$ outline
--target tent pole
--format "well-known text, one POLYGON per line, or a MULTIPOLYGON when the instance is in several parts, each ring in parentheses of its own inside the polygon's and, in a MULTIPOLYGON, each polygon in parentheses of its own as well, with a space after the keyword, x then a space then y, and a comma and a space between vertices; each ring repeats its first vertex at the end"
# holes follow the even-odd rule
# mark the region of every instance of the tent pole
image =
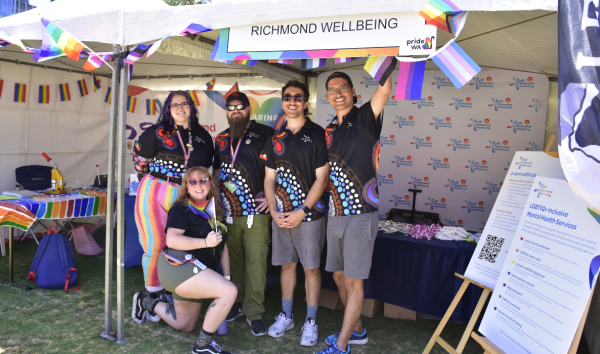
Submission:
MULTIPOLYGON (((120 61, 116 60, 113 65, 115 69, 112 74, 111 93, 111 103, 109 129, 108 166, 106 216, 106 232, 105 255, 105 311, 104 332, 100 333, 101 337, 111 340, 116 340, 116 332, 112 330, 112 305, 113 283, 113 251, 114 247, 113 242, 114 216, 114 203, 113 203, 115 192, 115 173, 114 169, 115 165, 115 137, 117 127, 118 101, 120 65, 120 61)), ((120 45, 113 45, 113 54, 120 54, 120 45)))
MULTIPOLYGON (((124 335, 124 272, 124 249, 125 227, 124 211, 125 205, 124 201, 125 183, 124 179, 125 165, 125 157, 127 153, 126 146, 126 124, 128 72, 128 64, 122 63, 120 70, 119 103, 119 111, 117 150, 118 163, 117 174, 117 267, 117 344, 123 344, 129 341, 124 335)), ((125 46, 122 51, 126 53, 129 49, 125 46)), ((121 57, 120 61, 124 60, 121 57)))

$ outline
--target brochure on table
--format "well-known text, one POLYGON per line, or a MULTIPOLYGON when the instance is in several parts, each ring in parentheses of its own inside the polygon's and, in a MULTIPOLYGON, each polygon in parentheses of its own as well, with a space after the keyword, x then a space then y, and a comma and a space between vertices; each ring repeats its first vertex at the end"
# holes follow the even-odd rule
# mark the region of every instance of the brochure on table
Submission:
POLYGON ((502 267, 521 217, 528 196, 536 176, 564 179, 564 175, 558 158, 553 157, 544 152, 520 151, 515 154, 491 213, 485 226, 480 240, 464 275, 473 280, 494 289, 502 267))
POLYGON ((556 179, 538 176, 534 181, 534 186, 529 195, 515 235, 510 245, 508 256, 503 263, 500 277, 485 313, 479 331, 506 353, 567 353, 569 349, 596 280, 599 260, 600 225, 596 217, 574 193, 565 179, 556 179))

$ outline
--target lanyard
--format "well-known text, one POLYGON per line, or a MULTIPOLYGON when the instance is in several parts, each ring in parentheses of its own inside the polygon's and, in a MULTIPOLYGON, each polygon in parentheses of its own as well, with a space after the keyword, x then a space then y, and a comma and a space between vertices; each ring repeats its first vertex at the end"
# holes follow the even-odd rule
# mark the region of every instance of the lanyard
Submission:
POLYGON ((176 130, 177 134, 184 156, 184 168, 187 168, 187 163, 192 151, 193 151, 192 142, 192 136, 191 129, 188 128, 188 135, 189 137, 187 146, 188 146, 187 152, 184 144, 178 129, 176 130))
POLYGON ((238 144, 234 153, 233 144, 233 136, 231 136, 230 152, 232 157, 231 168, 234 168, 234 164, 238 154, 240 147, 241 146, 246 133, 251 123, 251 121, 250 121, 244 132, 244 133, 240 139, 239 138, 238 144))

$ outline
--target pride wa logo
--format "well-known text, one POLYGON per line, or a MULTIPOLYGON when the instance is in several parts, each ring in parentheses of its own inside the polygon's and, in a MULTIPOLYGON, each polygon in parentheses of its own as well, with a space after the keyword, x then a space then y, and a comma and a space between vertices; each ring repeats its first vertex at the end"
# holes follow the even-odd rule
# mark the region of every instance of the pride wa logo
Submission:
POLYGON ((413 188, 428 188, 430 187, 430 183, 428 177, 418 178, 414 176, 411 176, 412 181, 408 182, 408 184, 413 186, 413 188))
POLYGON ((378 81, 369 76, 363 76, 364 81, 360 82, 361 86, 362 85, 364 84, 366 88, 369 88, 369 86, 376 86, 379 84, 378 81))
POLYGON ((395 160, 393 161, 392 162, 392 163, 396 163, 398 168, 400 168, 400 166, 408 166, 412 167, 413 165, 412 156, 402 157, 395 155, 394 156, 395 160))
POLYGON ((518 169, 525 168, 531 168, 533 164, 532 162, 528 162, 528 159, 521 156, 519 161, 518 161, 515 163, 518 167, 518 169))
POLYGON ((469 97, 465 97, 467 98, 463 99, 452 97, 452 98, 454 101, 454 103, 450 103, 449 105, 454 107, 457 111, 460 108, 472 108, 471 98, 469 97))
POLYGON ((416 145, 414 146, 418 149, 421 147, 426 147, 431 148, 432 146, 431 137, 421 138, 414 136, 413 137, 414 141, 409 143, 412 145, 416 145))
POLYGON ((529 151, 541 151, 541 147, 540 144, 536 144, 533 142, 527 142, 529 143, 529 147, 524 150, 529 151))
POLYGON ((412 102, 413 105, 416 104, 418 105, 418 109, 420 109, 423 107, 433 108, 434 106, 433 96, 429 96, 426 98, 422 98, 421 100, 412 102))
POLYGON ((441 89, 443 87, 455 87, 453 83, 447 78, 445 78, 434 76, 434 79, 437 81, 432 82, 431 85, 436 85, 438 89, 441 89))
POLYGON ((483 78, 474 77, 472 82, 470 84, 471 86, 475 85, 476 86, 476 90, 478 90, 481 88, 493 88, 493 86, 492 77, 486 77, 485 79, 483 78))
POLYGON ((488 170, 487 161, 485 160, 483 160, 480 162, 469 160, 468 159, 469 165, 466 165, 465 168, 470 168, 471 172, 473 173, 476 171, 482 171, 487 172, 488 170))
POLYGON ((450 187, 450 191, 452 192, 456 190, 468 190, 467 180, 463 179, 459 182, 460 181, 455 181, 451 179, 448 179, 449 184, 445 184, 445 187, 450 187))
POLYGON ((514 133, 517 133, 517 131, 531 131, 531 121, 529 120, 525 120, 524 122, 520 122, 516 120, 511 120, 509 121, 513 124, 506 127, 512 129, 514 133))
POLYGON ((484 202, 482 201, 477 202, 473 202, 466 200, 465 201, 466 205, 462 206, 463 209, 467 209, 468 213, 477 212, 483 212, 485 211, 484 202))
POLYGON ((451 119, 450 117, 446 117, 445 119, 441 118, 432 117, 433 121, 434 122, 429 124, 432 126, 435 126, 436 131, 437 130, 440 128, 452 128, 452 124, 451 119))
POLYGON ((529 108, 535 108, 536 113, 537 112, 541 109, 545 108, 546 106, 544 102, 538 99, 533 99, 531 100, 535 103, 529 105, 529 108))
POLYGON ((502 141, 504 142, 499 142, 491 140, 489 140, 489 141, 491 145, 490 146, 486 146, 487 149, 491 149, 493 154, 497 151, 508 152, 509 152, 509 145, 507 140, 502 141))
POLYGON ((506 100, 503 100, 492 98, 491 99, 493 103, 492 104, 488 104, 488 107, 494 107, 494 110, 497 111, 500 109, 512 109, 512 101, 510 98, 506 98, 506 100))
POLYGON ((490 195, 494 193, 498 193, 500 190, 502 186, 503 182, 499 183, 486 182, 487 187, 483 187, 483 190, 487 190, 490 195))
POLYGON ((377 177, 378 183, 378 185, 381 186, 382 184, 386 184, 393 185, 394 180, 393 179, 393 175, 391 174, 386 175, 388 176, 380 175, 378 173, 378 179, 377 177))
POLYGON ((539 197, 544 196, 551 198, 553 192, 547 189, 548 186, 544 184, 540 181, 539 184, 539 188, 535 189, 534 188, 534 192, 537 192, 537 198, 541 198, 539 197))
POLYGON ((473 127, 474 131, 483 130, 491 130, 491 126, 490 119, 487 118, 482 120, 478 120, 474 118, 470 118, 472 123, 467 125, 469 127, 473 127))
POLYGON ((428 198, 429 202, 428 202, 424 204, 429 206, 431 210, 438 209, 446 209, 447 205, 446 200, 445 198, 442 198, 439 200, 429 197, 428 198))
POLYGON ((409 204, 409 195, 399 196, 392 194, 393 199, 388 201, 393 202, 395 207, 404 205, 408 206, 409 204))
POLYGON ((429 163, 426 165, 434 167, 433 168, 433 170, 442 169, 449 169, 450 167, 449 159, 448 158, 444 158, 443 160, 431 157, 430 160, 433 161, 429 163))
POLYGON ((470 150, 470 146, 469 139, 462 139, 464 140, 459 139, 455 139, 451 138, 451 144, 447 144, 447 146, 452 146, 453 151, 456 151, 457 149, 461 150, 462 149, 470 150))
POLYGON ((413 127, 415 126, 414 117, 412 116, 410 116, 406 118, 398 116, 396 116, 396 121, 393 122, 393 124, 398 124, 399 128, 406 127, 413 127))
POLYGON ((523 79, 515 77, 513 77, 514 82, 509 84, 509 86, 512 86, 516 88, 516 90, 520 90, 522 88, 534 88, 534 84, 533 79, 532 77, 528 77, 527 79, 523 79))
POLYGON ((395 146, 396 142, 395 141, 395 136, 393 135, 388 136, 390 137, 384 136, 382 136, 380 137, 381 145, 390 145, 395 146))

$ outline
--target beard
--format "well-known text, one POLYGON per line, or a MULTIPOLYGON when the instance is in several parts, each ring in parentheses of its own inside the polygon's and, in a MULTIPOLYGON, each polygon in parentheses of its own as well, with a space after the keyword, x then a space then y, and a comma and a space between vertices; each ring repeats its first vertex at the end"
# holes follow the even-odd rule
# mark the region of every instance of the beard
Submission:
POLYGON ((241 138, 244 133, 247 126, 250 120, 250 112, 245 112, 241 118, 237 118, 235 119, 227 117, 230 128, 230 133, 233 139, 237 139, 241 138))

